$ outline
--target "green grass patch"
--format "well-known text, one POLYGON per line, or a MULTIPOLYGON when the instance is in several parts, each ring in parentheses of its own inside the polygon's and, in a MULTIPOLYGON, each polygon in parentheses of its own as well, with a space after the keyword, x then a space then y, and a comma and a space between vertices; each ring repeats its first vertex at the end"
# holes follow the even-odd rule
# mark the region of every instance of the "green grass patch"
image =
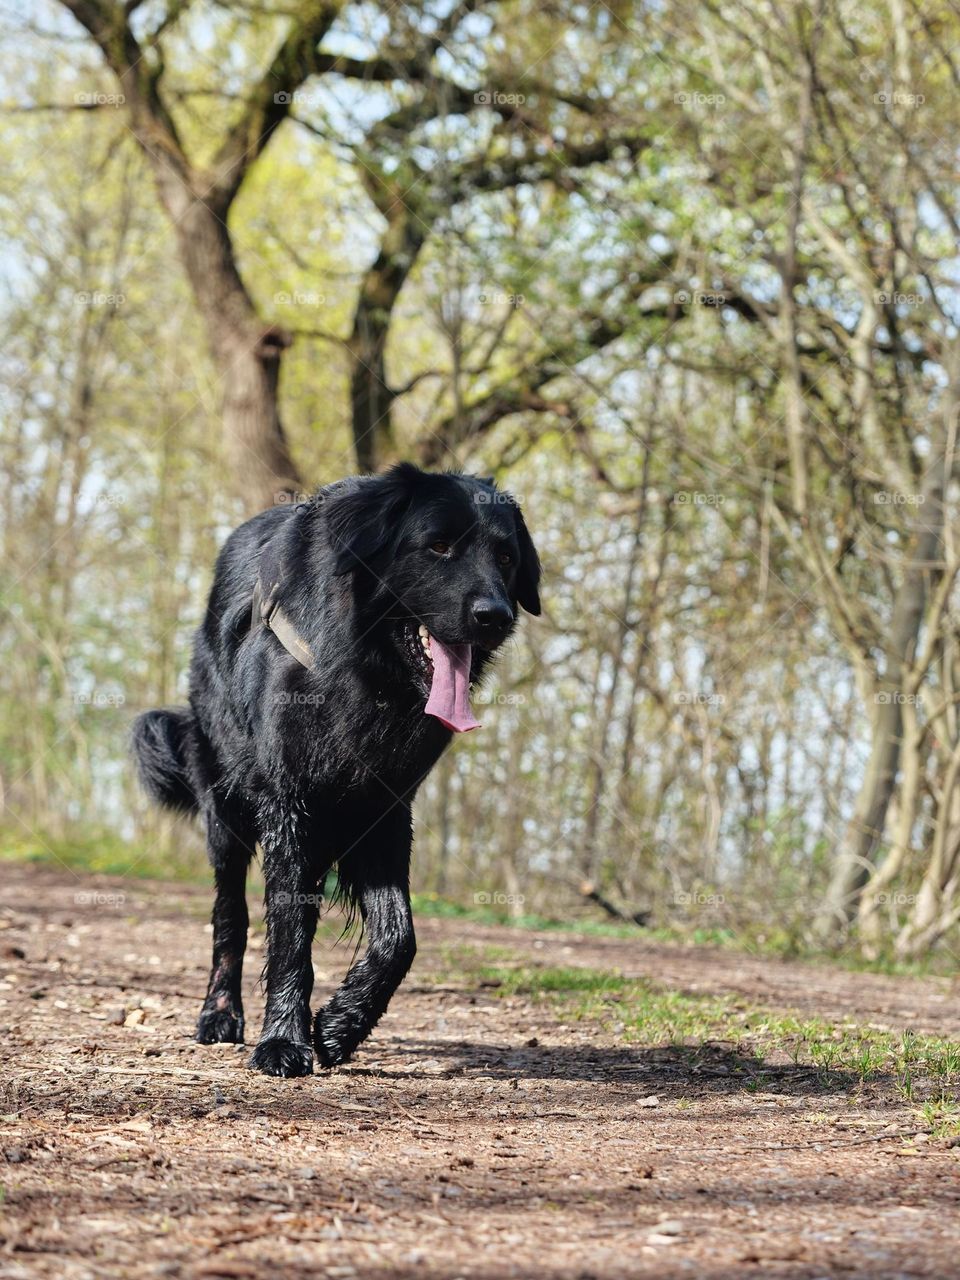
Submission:
POLYGON ((139 845, 123 840, 114 833, 104 832, 66 838, 44 834, 21 838, 6 837, 0 845, 0 860, 24 862, 63 868, 77 872, 146 879, 200 883, 209 877, 209 870, 204 856, 192 838, 189 852, 179 852, 175 835, 152 843, 146 839, 139 845))
POLYGON ((933 1136, 943 1139, 956 1138, 960 1137, 960 1104, 953 1098, 928 1099, 920 1109, 920 1117, 933 1136))
POLYGON ((847 1020, 841 1022, 755 1007, 735 996, 698 996, 659 988, 645 980, 623 978, 617 974, 585 968, 545 967, 497 962, 489 953, 463 948, 447 952, 448 978, 477 984, 502 997, 523 996, 550 1004, 562 1019, 595 1021, 627 1044, 675 1048, 694 1058, 721 1047, 734 1059, 733 1069, 748 1077, 804 1067, 821 1084, 842 1079, 853 1085, 882 1080, 893 1084, 905 1100, 926 1096, 925 1106, 938 1107, 936 1122, 943 1129, 952 1124, 960 1131, 960 1043, 942 1038, 884 1031, 847 1020))
MULTIPOLYGON (((530 913, 512 915, 494 906, 478 905, 466 906, 462 903, 433 893, 414 893, 411 900, 418 915, 461 920, 475 923, 535 931, 572 933, 578 935, 634 940, 641 938, 645 941, 681 943, 687 945, 714 945, 737 948, 738 934, 728 927, 695 927, 688 929, 676 927, 641 927, 632 923, 576 917, 559 918, 530 913)), ((753 948, 748 938, 743 944, 753 948)))

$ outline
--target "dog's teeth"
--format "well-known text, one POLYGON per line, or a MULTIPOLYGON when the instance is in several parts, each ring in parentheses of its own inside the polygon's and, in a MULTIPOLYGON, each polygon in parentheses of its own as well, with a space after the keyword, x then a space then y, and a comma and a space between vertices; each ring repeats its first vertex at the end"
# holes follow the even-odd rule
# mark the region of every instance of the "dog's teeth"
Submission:
POLYGON ((420 623, 418 630, 420 637, 425 639, 428 635, 428 630, 426 626, 420 623))

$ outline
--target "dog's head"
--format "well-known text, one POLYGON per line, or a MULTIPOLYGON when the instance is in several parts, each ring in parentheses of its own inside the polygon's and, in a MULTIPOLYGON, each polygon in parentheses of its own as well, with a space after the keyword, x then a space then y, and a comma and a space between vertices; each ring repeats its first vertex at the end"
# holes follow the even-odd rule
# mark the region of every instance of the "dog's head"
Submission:
POLYGON ((400 464, 379 477, 365 478, 330 496, 323 509, 335 576, 353 575, 355 597, 363 625, 390 644, 412 680, 429 696, 427 710, 456 729, 465 728, 463 701, 466 683, 480 674, 488 658, 513 631, 519 608, 539 615, 540 562, 517 501, 490 481, 462 475, 425 473, 410 464, 400 464))

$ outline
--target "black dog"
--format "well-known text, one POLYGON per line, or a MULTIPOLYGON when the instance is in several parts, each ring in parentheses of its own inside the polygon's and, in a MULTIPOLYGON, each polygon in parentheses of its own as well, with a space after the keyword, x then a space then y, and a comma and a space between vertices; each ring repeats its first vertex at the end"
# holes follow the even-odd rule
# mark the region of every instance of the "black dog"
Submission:
POLYGON ((267 510, 233 532, 219 556, 205 619, 197 634, 191 670, 190 707, 148 711, 134 724, 133 743, 142 783, 152 798, 171 808, 203 814, 216 884, 212 972, 196 1035, 202 1043, 243 1041, 241 974, 248 924, 244 878, 257 842, 261 847, 266 887, 267 946, 265 1023, 250 1065, 270 1075, 299 1076, 312 1072, 314 1052, 323 1067, 345 1062, 378 1021, 415 957, 410 901, 411 804, 419 786, 456 732, 475 727, 468 691, 515 625, 517 606, 538 615, 540 564, 517 502, 485 480, 455 475, 430 475, 404 463, 380 477, 351 478, 329 486, 304 505, 267 510), (342 892, 360 911, 368 938, 367 951, 313 1022, 311 1047, 312 942, 325 875, 335 863, 342 892))

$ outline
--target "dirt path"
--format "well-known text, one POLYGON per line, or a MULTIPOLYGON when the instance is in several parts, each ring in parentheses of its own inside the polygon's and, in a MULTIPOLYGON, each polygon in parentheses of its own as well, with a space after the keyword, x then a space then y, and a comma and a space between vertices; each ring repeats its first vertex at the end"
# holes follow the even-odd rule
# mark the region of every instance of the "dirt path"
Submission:
MULTIPOLYGON (((960 1152, 941 1140, 914 1141, 920 1122, 890 1081, 854 1089, 790 1064, 767 1070, 761 1093, 719 1047, 706 1068, 677 1050, 628 1046, 590 1022, 563 1023, 548 1003, 498 995, 450 974, 450 948, 492 947, 551 966, 584 966, 649 977, 684 992, 737 992, 759 1005, 960 1037, 960 998, 946 981, 880 978, 710 951, 494 929, 432 919, 418 921, 418 965, 376 1034, 350 1067, 298 1081, 272 1081, 244 1070, 247 1049, 197 1046, 190 1038, 207 971, 206 895, 202 891, 4 865, 0 929, 4 1190, 0 1277, 449 1277, 709 1277, 948 1276, 960 1271, 960 1152)), ((316 947, 320 995, 336 982, 350 950, 316 947)), ((253 991, 256 957, 248 975, 248 1024, 255 1035, 262 1009, 253 991)))

